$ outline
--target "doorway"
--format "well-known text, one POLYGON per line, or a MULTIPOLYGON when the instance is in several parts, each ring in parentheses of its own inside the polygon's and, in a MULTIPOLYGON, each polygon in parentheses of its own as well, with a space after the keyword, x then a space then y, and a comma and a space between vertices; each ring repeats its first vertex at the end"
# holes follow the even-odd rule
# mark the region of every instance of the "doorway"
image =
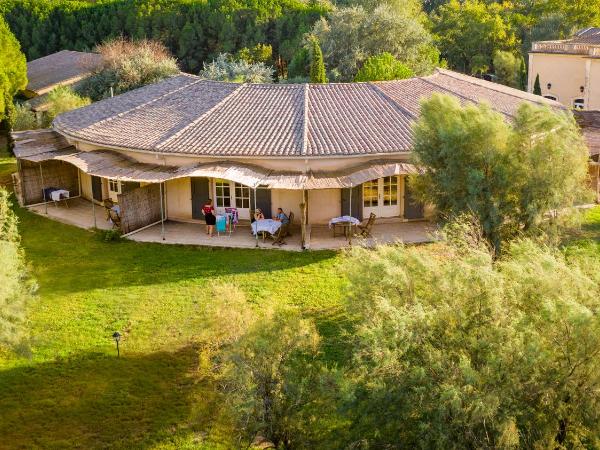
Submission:
POLYGON ((367 218, 372 212, 378 217, 396 217, 400 215, 400 200, 399 180, 397 176, 389 176, 373 180, 363 183, 363 216, 367 218))

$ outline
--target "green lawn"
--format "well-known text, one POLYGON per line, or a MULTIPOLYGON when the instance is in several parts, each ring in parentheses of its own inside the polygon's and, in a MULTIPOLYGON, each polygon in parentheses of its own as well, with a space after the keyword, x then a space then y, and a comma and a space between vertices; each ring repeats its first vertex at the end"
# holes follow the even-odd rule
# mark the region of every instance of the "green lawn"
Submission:
MULTIPOLYGON (((314 318, 326 344, 323 357, 335 364, 346 358, 340 336, 346 323, 340 304, 343 292, 342 279, 337 270, 340 256, 332 252, 296 252, 213 249, 129 242, 106 243, 93 233, 55 222, 18 208, 24 249, 34 277, 39 285, 37 296, 29 308, 28 321, 32 341, 30 358, 0 353, 0 448, 204 448, 201 433, 215 416, 209 390, 196 379, 194 371, 197 364, 194 337, 203 327, 199 312, 204 303, 220 300, 211 296, 211 286, 217 283, 231 283, 242 289, 257 308, 273 302, 297 305, 306 316, 314 318), (117 359, 112 334, 117 329, 123 334, 121 359, 117 359)), ((13 168, 13 160, 0 159, 0 176, 13 168)))
MULTIPOLYGON (((231 283, 242 289, 257 308, 275 301, 299 306, 304 315, 315 320, 324 342, 324 358, 332 364, 343 364, 348 360, 342 336, 349 325, 341 306, 344 290, 343 279, 339 273, 340 255, 332 252, 295 252, 213 249, 129 242, 105 243, 97 235, 17 209, 27 259, 40 289, 29 310, 28 324, 31 334, 31 357, 0 354, 0 448, 211 448, 203 431, 210 428, 214 436, 228 432, 212 422, 217 415, 211 389, 199 380, 195 372, 197 362, 194 339, 203 326, 199 312, 204 304, 220 300, 211 296, 211 286, 217 283, 231 283), (116 329, 123 333, 121 358, 117 360, 111 335, 116 329)), ((592 240, 600 235, 600 207, 589 211, 580 235, 572 238, 568 246, 597 252, 600 246, 592 240)), ((14 169, 14 160, 0 155, 0 179, 14 169)))

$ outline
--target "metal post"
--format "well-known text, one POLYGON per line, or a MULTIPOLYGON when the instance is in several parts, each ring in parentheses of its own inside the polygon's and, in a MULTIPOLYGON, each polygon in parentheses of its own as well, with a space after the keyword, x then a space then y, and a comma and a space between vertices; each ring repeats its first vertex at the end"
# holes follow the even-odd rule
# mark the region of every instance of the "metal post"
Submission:
POLYGON ((45 209, 45 213, 47 216, 48 212, 47 207, 47 203, 46 194, 44 186, 44 181, 43 174, 42 163, 41 161, 39 166, 40 168, 40 174, 42 187, 43 197, 45 209))
POLYGON ((117 339, 116 343, 118 356, 119 358, 120 356, 119 341, 117 339))
POLYGON ((351 183, 350 187, 349 198, 349 216, 352 217, 352 200, 353 188, 351 183))
POLYGON ((161 237, 163 241, 165 240, 164 231, 164 217, 163 198, 163 182, 159 183, 160 197, 160 202, 161 222, 161 237))
POLYGON ((93 186, 92 188, 92 196, 91 201, 92 205, 93 221, 94 228, 97 228, 97 223, 95 211, 95 201, 93 193, 93 186))
MULTIPOLYGON (((256 213, 257 201, 256 203, 257 194, 256 196, 257 192, 256 187, 254 187, 254 213, 256 213)), ((255 247, 257 247, 259 246, 258 241, 258 223, 256 223, 255 243, 255 247)), ((251 218, 251 224, 252 222, 252 216, 251 218)))

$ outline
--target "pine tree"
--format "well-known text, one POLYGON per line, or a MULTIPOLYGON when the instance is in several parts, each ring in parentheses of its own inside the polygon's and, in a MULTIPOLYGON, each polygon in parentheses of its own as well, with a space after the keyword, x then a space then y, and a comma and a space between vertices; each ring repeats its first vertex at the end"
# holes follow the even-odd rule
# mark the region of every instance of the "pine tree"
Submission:
POLYGON ((322 51, 319 44, 318 40, 315 38, 312 39, 311 57, 310 74, 310 83, 327 83, 328 81, 326 75, 322 51))
POLYGON ((527 71, 523 56, 522 58, 521 56, 521 62, 519 72, 519 88, 524 91, 528 90, 527 89, 527 71))
POLYGON ((536 77, 534 84, 533 91, 534 94, 536 95, 540 95, 542 94, 541 89, 539 74, 537 74, 536 77))

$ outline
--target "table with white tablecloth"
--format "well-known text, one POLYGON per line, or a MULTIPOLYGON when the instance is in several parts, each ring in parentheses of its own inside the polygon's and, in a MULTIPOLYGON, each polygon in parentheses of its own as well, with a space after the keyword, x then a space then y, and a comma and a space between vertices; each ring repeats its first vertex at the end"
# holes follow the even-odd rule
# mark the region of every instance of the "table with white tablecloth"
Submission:
POLYGON ((357 225, 361 223, 359 219, 356 218, 351 216, 346 215, 344 216, 336 217, 331 219, 329 222, 329 228, 331 229, 337 223, 348 223, 353 225, 357 225))
POLYGON ((272 235, 275 235, 281 226, 282 222, 270 219, 262 219, 256 221, 251 224, 252 229, 252 233, 254 234, 262 232, 266 232, 272 235))

